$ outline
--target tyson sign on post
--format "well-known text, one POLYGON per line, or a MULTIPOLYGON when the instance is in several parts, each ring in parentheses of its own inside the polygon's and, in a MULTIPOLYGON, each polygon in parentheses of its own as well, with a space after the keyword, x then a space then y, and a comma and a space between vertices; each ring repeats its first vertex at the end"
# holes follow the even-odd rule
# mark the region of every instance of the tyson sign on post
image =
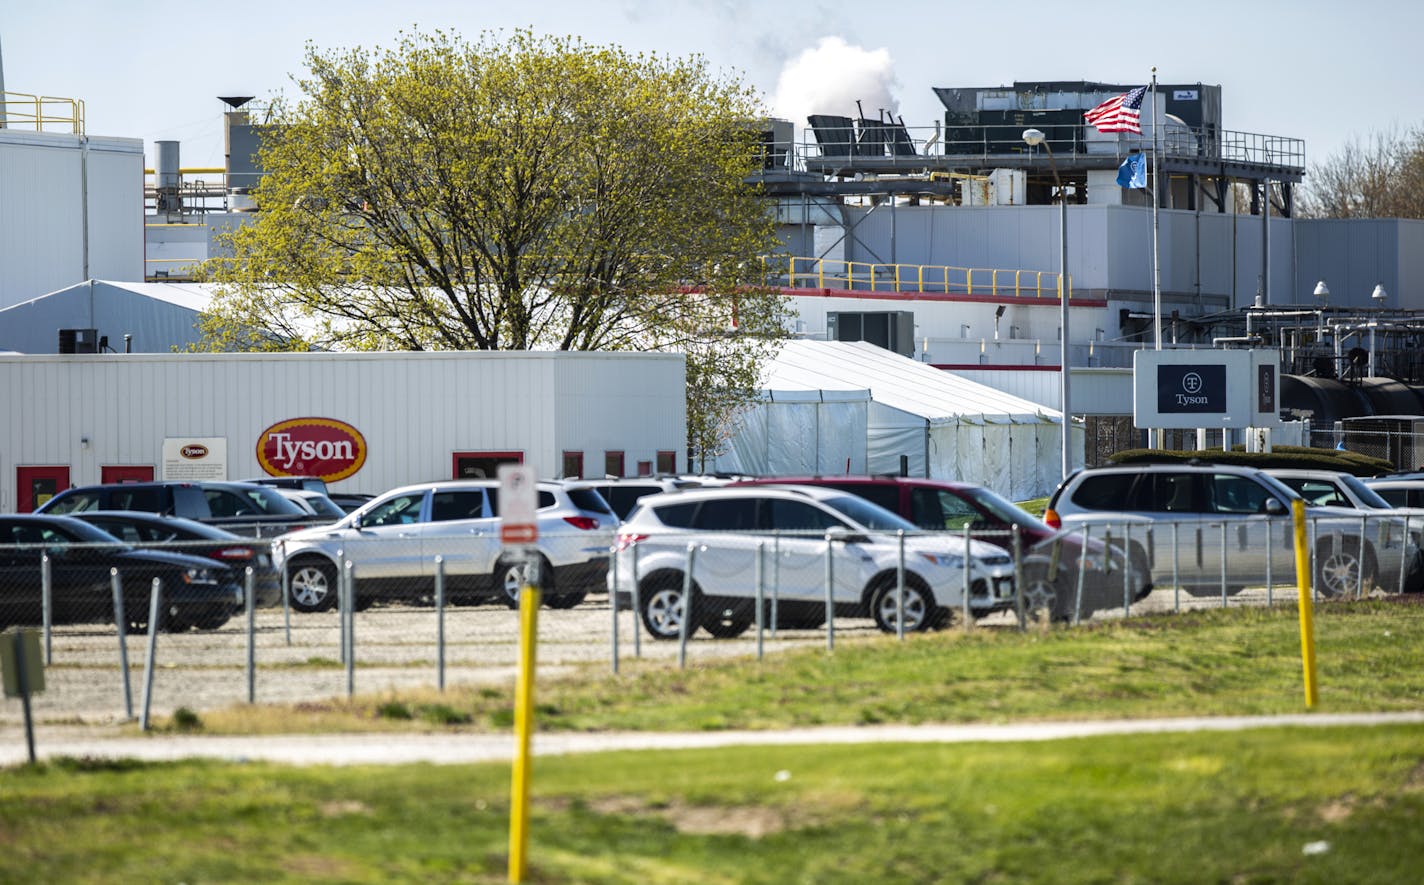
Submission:
POLYGON ((497 469, 500 486, 501 543, 507 547, 521 547, 534 544, 538 538, 537 515, 537 484, 533 467, 521 464, 500 464, 497 469))
POLYGON ((367 446, 363 436, 356 428, 342 421, 326 418, 306 417, 287 420, 271 425, 260 434, 256 449, 257 460, 264 471, 273 476, 316 476, 329 483, 350 477, 363 466, 367 456, 367 446))

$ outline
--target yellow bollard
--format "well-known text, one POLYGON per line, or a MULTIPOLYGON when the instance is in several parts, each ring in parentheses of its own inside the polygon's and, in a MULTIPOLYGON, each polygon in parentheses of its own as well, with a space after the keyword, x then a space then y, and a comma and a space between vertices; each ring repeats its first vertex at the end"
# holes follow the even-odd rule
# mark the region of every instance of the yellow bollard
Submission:
POLYGON ((1294 527, 1295 555, 1298 587, 1298 602, 1306 705, 1307 709, 1313 708, 1318 700, 1313 629, 1313 618, 1311 584, 1310 557, 1306 539, 1305 505, 1303 500, 1297 499, 1292 504, 1294 527))
POLYGON ((540 590, 526 580, 521 589, 520 604, 520 660, 516 686, 514 716, 516 751, 512 773, 512 789, 508 880, 512 883, 524 883, 527 870, 528 827, 528 806, 530 771, 530 754, 533 725, 533 709, 535 650, 537 631, 537 614, 541 601, 540 590))

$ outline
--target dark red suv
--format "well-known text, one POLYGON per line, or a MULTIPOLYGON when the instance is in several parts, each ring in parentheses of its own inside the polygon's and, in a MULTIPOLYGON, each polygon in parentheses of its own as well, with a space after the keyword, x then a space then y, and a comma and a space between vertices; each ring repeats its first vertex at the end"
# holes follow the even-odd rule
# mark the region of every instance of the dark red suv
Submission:
MULTIPOLYGON (((1076 609, 1085 616, 1096 608, 1122 606, 1121 556, 1106 557, 1103 541, 1089 540, 1089 556, 1084 568, 1094 576, 1084 587, 1081 609, 1069 585, 1076 587, 1082 542, 1078 533, 1061 532, 991 490, 975 483, 892 476, 786 476, 756 478, 733 484, 807 485, 832 488, 862 497, 905 518, 924 530, 961 532, 967 525, 973 538, 1011 549, 1012 526, 1018 526, 1026 559, 1025 597, 1031 605, 1050 606, 1056 619, 1069 619, 1076 609), (1051 585, 1043 577, 1054 539, 1059 539, 1059 578, 1051 585)), ((1128 578, 1129 596, 1134 602, 1151 591, 1150 578, 1144 574, 1128 578)))

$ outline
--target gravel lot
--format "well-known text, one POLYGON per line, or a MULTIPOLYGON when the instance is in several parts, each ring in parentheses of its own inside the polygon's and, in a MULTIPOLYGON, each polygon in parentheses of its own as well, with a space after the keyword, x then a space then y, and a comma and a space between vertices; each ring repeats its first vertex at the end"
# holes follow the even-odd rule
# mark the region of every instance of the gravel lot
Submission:
MULTIPOLYGON (((292 703, 344 696, 348 687, 346 669, 341 663, 337 613, 290 614, 290 642, 282 610, 259 610, 255 630, 255 697, 258 702, 292 703)), ((52 640, 52 663, 46 668, 46 691, 32 699, 36 722, 53 725, 110 724, 124 719, 125 707, 116 631, 105 624, 56 627, 52 640)), ((245 621, 240 615, 219 630, 158 635, 151 712, 165 716, 181 705, 199 711, 247 702, 245 621)), ((437 685, 437 615, 433 607, 380 606, 356 615, 354 691, 364 694, 405 687, 437 685)), ((517 670, 518 614, 503 606, 451 607, 446 612, 446 684, 510 684, 517 670)), ((612 667, 612 613, 606 600, 596 599, 568 611, 540 610, 538 661, 541 679, 578 666, 612 667)), ((754 630, 735 640, 715 640, 700 632, 689 644, 688 661, 756 653, 754 630)), ((1221 596, 1195 597, 1160 590, 1132 607, 1132 613, 1220 606, 1221 596)), ((134 715, 141 710, 147 635, 129 636, 127 647, 134 715)), ((790 647, 825 647, 825 630, 784 630, 764 639, 767 654, 790 647)), ((642 638, 638 645, 641 657, 677 666, 677 644, 642 638)), ((0 700, 0 735, 18 735, 23 721, 19 699, 0 700)), ((634 615, 620 611, 618 631, 621 658, 626 662, 635 656, 634 615)), ((836 624, 837 641, 879 635, 871 621, 840 619, 836 624)), ((1229 598, 1230 605, 1265 605, 1266 591, 1258 588, 1229 598)), ((985 628, 1012 629, 1017 623, 1007 612, 979 621, 985 628)), ((1295 588, 1281 585, 1273 593, 1276 603, 1294 602, 1295 588)), ((1120 610, 1094 614, 1098 619, 1122 616, 1120 610)))

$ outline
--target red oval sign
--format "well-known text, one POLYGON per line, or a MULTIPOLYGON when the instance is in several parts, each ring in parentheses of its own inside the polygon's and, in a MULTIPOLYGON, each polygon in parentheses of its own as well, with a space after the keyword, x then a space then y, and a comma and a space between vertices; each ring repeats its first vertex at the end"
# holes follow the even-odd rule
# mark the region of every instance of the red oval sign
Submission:
POLYGON ((361 433, 351 425, 335 419, 307 417, 283 421, 270 426, 260 434, 256 450, 258 462, 266 473, 273 476, 316 476, 328 482, 344 479, 354 474, 363 466, 367 456, 367 445, 361 433))
POLYGON ((206 457, 209 453, 208 447, 201 444, 191 444, 183 446, 180 450, 180 454, 183 458, 192 459, 200 459, 206 457))

